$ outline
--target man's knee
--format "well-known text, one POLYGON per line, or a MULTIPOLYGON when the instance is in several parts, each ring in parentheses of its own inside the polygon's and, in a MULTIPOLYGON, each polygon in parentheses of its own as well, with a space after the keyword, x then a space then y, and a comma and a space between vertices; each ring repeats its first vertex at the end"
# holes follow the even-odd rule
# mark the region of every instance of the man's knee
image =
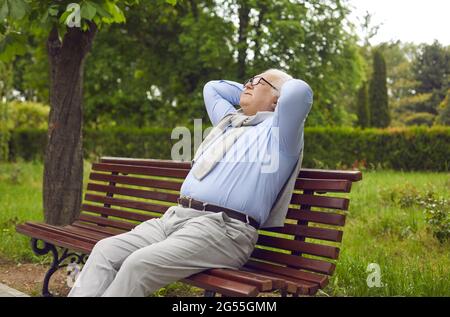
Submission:
POLYGON ((95 245, 91 253, 103 253, 101 254, 107 253, 114 250, 113 249, 116 247, 116 242, 114 237, 109 237, 98 241, 95 245))
POLYGON ((120 254, 120 242, 114 237, 108 237, 97 242, 92 251, 89 257, 91 258, 95 258, 96 263, 94 264, 98 265, 106 262, 109 266, 113 266, 117 270, 124 258, 118 254, 120 254))
POLYGON ((135 275, 140 278, 141 278, 145 275, 146 278, 158 277, 158 275, 162 274, 166 271, 170 271, 170 267, 174 265, 174 263, 160 252, 160 249, 158 253, 158 248, 150 248, 151 249, 147 248, 139 249, 126 258, 121 267, 120 272, 135 275))

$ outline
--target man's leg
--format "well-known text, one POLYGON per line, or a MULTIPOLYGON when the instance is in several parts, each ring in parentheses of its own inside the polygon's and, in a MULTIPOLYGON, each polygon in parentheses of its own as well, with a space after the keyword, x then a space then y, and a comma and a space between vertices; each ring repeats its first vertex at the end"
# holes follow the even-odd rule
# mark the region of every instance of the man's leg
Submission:
POLYGON ((238 220, 232 219, 222 213, 213 213, 205 215, 198 211, 198 216, 192 218, 162 241, 143 248, 136 251, 125 260, 115 278, 102 296, 147 296, 168 284, 210 268, 239 268, 248 260, 256 242, 258 235, 256 229, 238 220))
POLYGON ((114 279, 120 267, 126 258, 135 251, 139 249, 160 241, 166 238, 163 224, 161 219, 157 218, 144 222, 129 232, 103 239, 96 244, 68 296, 92 297, 101 296, 114 279))

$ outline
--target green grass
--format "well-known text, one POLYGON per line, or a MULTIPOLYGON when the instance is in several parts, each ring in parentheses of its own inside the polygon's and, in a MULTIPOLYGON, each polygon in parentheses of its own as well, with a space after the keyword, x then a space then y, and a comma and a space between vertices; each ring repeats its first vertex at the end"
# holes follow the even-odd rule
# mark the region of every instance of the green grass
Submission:
MULTIPOLYGON (((341 296, 450 296, 450 243, 440 244, 429 231, 422 208, 416 204, 407 204, 409 197, 414 197, 432 191, 441 196, 450 198, 450 173, 405 172, 378 170, 363 172, 363 181, 354 184, 350 196, 350 204, 341 253, 337 265, 336 271, 327 287, 318 295, 341 296), (368 276, 367 267, 371 262, 380 265, 382 286, 369 288, 366 281, 368 276), (406 205, 402 206, 400 201, 401 197, 406 198, 406 205)), ((31 261, 36 262, 48 261, 48 258, 35 256, 32 252, 29 243, 29 238, 16 233, 14 227, 18 223, 30 220, 42 221, 43 217, 42 204, 42 179, 43 167, 41 162, 20 162, 18 163, 0 163, 0 257, 11 259, 17 262, 31 261)), ((87 181, 91 165, 86 161, 84 181, 87 181)))

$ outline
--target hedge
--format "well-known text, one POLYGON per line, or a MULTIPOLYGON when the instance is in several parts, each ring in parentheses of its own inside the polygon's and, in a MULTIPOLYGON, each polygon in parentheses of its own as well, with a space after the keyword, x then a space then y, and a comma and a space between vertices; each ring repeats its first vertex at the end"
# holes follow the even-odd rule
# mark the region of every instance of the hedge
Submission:
MULTIPOLYGON (((383 168, 408 171, 414 170, 449 171, 450 159, 450 127, 438 126, 430 128, 417 126, 405 128, 372 129, 319 127, 305 128, 305 141, 303 166, 310 168, 348 169, 353 167, 362 168, 383 168)), ((172 145, 179 140, 171 140, 171 129, 163 128, 131 128, 117 127, 102 131, 88 130, 84 131, 84 156, 90 160, 95 160, 102 156, 116 156, 140 158, 151 158, 170 159, 172 145)), ((19 157, 25 160, 42 160, 46 141, 46 130, 21 129, 10 131, 9 144, 9 160, 16 161, 19 157)))

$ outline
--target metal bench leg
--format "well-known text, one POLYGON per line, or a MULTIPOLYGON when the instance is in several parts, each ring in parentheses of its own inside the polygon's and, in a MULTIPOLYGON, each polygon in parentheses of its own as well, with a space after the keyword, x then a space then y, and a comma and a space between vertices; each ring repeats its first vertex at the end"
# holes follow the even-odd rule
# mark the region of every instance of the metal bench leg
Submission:
POLYGON ((43 241, 44 244, 42 248, 38 248, 38 239, 32 238, 31 240, 31 244, 33 252, 37 255, 44 255, 51 252, 53 257, 52 263, 50 269, 46 272, 43 283, 42 292, 42 297, 52 297, 53 295, 48 288, 50 280, 53 274, 59 269, 67 266, 69 264, 61 264, 69 258, 71 263, 81 264, 85 264, 87 257, 85 254, 69 253, 67 248, 62 249, 62 253, 60 257, 58 255, 58 251, 56 247, 52 244, 43 241))
POLYGON ((217 292, 206 290, 204 292, 204 297, 215 297, 216 293, 217 292))

